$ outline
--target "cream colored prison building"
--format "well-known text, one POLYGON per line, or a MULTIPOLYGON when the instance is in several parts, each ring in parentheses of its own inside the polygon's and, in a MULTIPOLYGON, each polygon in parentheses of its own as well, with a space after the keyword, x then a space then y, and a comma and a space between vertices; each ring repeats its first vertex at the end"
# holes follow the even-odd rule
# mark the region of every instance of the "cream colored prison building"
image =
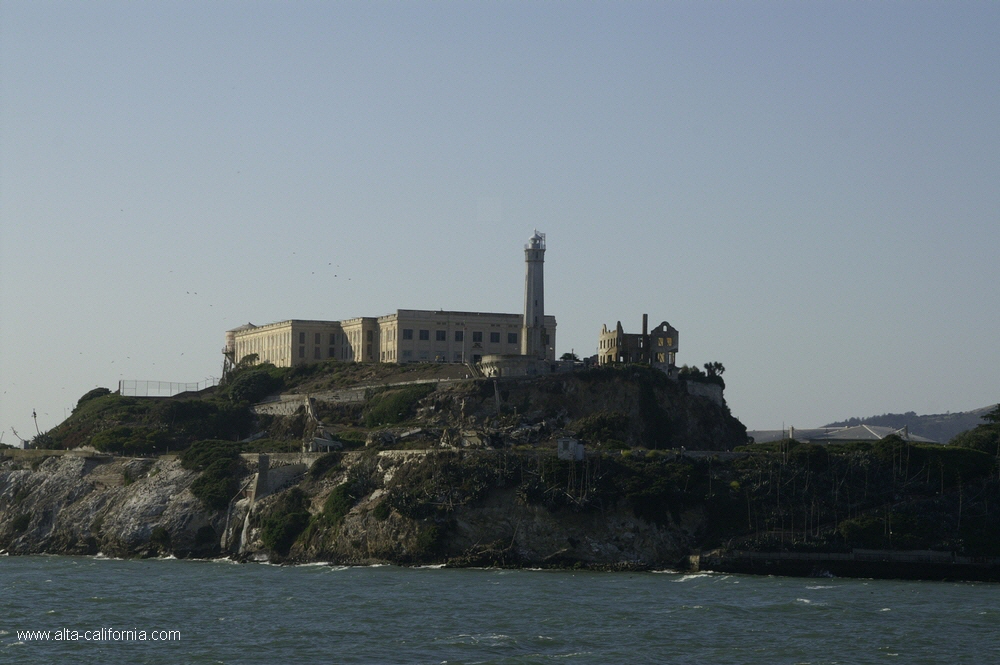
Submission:
MULTIPOLYGON (((227 332, 224 352, 234 363, 251 354, 256 354, 259 362, 269 362, 281 368, 322 361, 409 363, 418 362, 479 363, 484 355, 520 355, 523 318, 521 314, 417 310, 398 310, 394 313, 379 317, 362 317, 341 321, 290 320, 258 326, 247 324, 227 332)), ((544 316, 547 335, 545 360, 555 361, 556 319, 552 316, 544 316)))

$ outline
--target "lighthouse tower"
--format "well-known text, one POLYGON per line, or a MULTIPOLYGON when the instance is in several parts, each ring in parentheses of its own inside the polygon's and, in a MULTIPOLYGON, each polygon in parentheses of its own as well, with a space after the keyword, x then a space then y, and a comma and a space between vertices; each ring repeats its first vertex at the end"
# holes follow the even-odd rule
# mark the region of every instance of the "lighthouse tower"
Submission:
POLYGON ((547 354, 548 336, 545 329, 544 304, 544 287, 543 272, 545 248, 545 235, 536 230, 525 248, 525 261, 526 265, 524 315, 522 328, 521 355, 545 359, 547 354))

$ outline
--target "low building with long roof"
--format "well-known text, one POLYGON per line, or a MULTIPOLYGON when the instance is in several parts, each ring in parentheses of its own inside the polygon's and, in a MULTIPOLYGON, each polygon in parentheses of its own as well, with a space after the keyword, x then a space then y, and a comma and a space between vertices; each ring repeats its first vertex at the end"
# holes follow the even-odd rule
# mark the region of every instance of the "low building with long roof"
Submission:
POLYGON ((941 442, 910 433, 906 427, 901 428, 867 425, 862 425, 843 427, 802 429, 793 427, 779 430, 762 430, 748 431, 747 435, 756 443, 765 443, 787 439, 793 439, 797 441, 821 444, 826 443, 869 442, 879 441, 893 434, 908 442, 938 444, 941 442))

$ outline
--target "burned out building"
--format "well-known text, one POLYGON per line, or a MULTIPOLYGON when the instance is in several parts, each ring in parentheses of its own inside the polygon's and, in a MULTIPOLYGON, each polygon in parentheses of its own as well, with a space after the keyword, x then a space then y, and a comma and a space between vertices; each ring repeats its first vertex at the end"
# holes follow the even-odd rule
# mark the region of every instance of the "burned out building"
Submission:
POLYGON ((642 333, 625 333, 620 320, 614 329, 610 330, 604 325, 599 336, 598 359, 599 364, 632 363, 646 364, 661 370, 669 375, 675 372, 679 337, 678 330, 665 321, 651 330, 648 329, 648 314, 643 314, 642 333))

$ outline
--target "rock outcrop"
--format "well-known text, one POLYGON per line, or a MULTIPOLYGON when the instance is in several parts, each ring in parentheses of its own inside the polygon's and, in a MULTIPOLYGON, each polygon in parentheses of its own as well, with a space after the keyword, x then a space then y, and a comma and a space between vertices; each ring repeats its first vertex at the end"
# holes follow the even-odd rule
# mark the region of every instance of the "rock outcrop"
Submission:
MULTIPOLYGON (((298 483, 258 500, 238 495, 227 511, 207 511, 189 489, 198 474, 184 469, 176 459, 107 458, 66 455, 3 460, 0 464, 0 547, 9 553, 102 554, 123 557, 170 555, 182 557, 231 556, 242 560, 331 561, 346 564, 442 562, 457 565, 648 567, 673 565, 688 551, 704 518, 697 510, 686 510, 678 521, 655 522, 640 518, 627 498, 602 495, 584 484, 598 482, 594 464, 578 465, 579 478, 571 463, 557 463, 551 456, 511 455, 494 451, 430 452, 383 451, 337 455, 337 463, 322 475, 306 473, 298 483), (289 552, 270 549, 262 533, 285 495, 296 490, 305 498, 310 523, 303 533, 294 533, 289 552), (331 494, 350 487, 345 514, 331 518, 328 500, 331 494), (527 484, 547 464, 548 481, 533 488, 527 484)), ((244 465, 245 481, 254 478, 252 466, 244 465)), ((607 473, 619 473, 609 468, 601 482, 615 484, 607 473)))
POLYGON ((183 469, 175 459, 167 457, 158 459, 91 457, 80 455, 38 456, 4 460, 0 465, 0 547, 17 554, 44 553, 93 554, 100 552, 110 556, 142 556, 171 553, 207 556, 219 553, 217 534, 226 516, 207 511, 188 489, 197 474, 183 469))

